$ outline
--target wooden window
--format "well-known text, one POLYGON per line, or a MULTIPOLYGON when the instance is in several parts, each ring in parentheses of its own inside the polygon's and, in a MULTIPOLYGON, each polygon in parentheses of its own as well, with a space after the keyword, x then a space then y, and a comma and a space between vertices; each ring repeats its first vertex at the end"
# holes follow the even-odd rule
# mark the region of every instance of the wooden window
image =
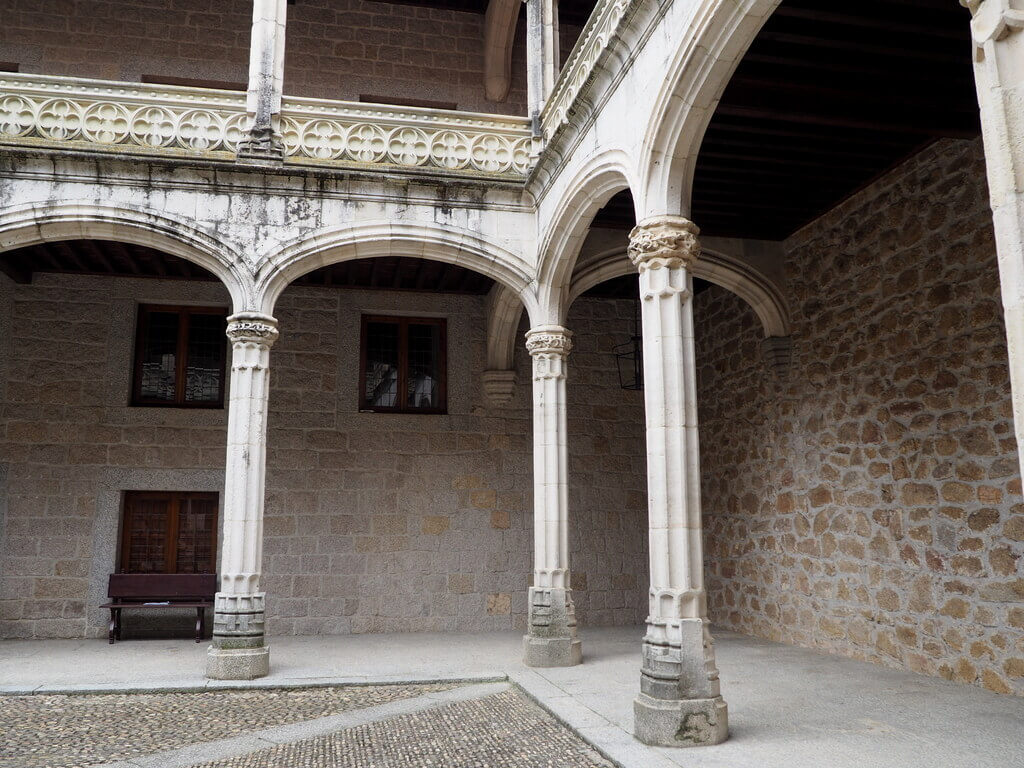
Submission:
POLYGON ((215 573, 217 537, 218 497, 217 493, 200 493, 132 491, 125 493, 119 573, 215 573))
POLYGON ((132 406, 223 407, 226 351, 226 310, 220 308, 143 305, 139 307, 132 406))
POLYGON ((446 413, 446 324, 445 319, 368 316, 362 318, 361 349, 360 410, 379 412, 426 413, 446 413))

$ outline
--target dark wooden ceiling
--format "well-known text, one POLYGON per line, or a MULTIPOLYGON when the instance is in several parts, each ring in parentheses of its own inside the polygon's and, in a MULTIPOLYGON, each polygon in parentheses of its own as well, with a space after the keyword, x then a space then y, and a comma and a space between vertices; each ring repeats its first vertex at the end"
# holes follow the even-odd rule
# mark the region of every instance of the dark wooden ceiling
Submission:
MULTIPOLYGON (((697 160, 691 216, 705 234, 781 240, 822 214, 884 172, 939 138, 976 138, 980 130, 972 67, 968 12, 951 0, 784 0, 756 38, 727 87, 706 134, 697 160)), ((633 222, 632 200, 627 193, 614 197, 594 222, 599 226, 630 226, 633 222)))
MULTIPOLYGON (((490 0, 369 0, 373 2, 445 9, 480 14, 485 14, 490 0)), ((596 0, 560 0, 558 4, 559 22, 576 26, 582 26, 589 17, 596 4, 596 0)), ((296 0, 290 4, 302 3, 302 0, 296 0)))
MULTIPOLYGON (((215 281, 213 274, 189 261, 147 247, 101 240, 69 240, 16 249, 0 254, 0 270, 18 283, 30 283, 33 274, 41 272, 166 279, 215 281)), ((297 279, 293 284, 310 286, 434 292, 480 295, 488 293, 494 283, 491 278, 458 266, 419 258, 399 257, 382 257, 344 262, 320 268, 297 279)))

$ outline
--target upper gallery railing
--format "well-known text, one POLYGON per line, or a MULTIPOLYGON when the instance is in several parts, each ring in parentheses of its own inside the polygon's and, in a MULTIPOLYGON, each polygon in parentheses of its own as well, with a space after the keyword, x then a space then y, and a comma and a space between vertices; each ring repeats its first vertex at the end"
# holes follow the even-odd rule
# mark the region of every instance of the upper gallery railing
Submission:
POLYGON ((569 119, 573 106, 583 87, 591 76, 600 55, 616 34, 621 21, 634 0, 599 0, 596 5, 568 58, 551 95, 545 104, 541 118, 542 129, 545 140, 550 139, 569 119))
MULTIPOLYGON (((32 146, 125 154, 232 159, 247 129, 244 93, 213 89, 104 81, 15 73, 0 73, 0 145, 32 146)), ((539 141, 532 136, 528 119, 518 117, 312 99, 284 99, 281 124, 287 163, 365 169, 398 169, 445 175, 524 179, 539 152, 539 141)))

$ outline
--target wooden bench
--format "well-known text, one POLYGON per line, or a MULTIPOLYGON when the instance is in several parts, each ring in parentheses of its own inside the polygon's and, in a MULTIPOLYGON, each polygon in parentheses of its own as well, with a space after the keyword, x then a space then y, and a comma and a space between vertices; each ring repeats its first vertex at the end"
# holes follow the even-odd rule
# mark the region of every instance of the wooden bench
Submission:
POLYGON ((112 601, 101 606, 110 610, 109 639, 110 644, 121 638, 121 612, 126 608, 160 609, 165 608, 195 608, 197 612, 196 629, 196 643, 201 642, 205 627, 205 609, 213 606, 217 585, 217 574, 119 574, 110 574, 108 588, 108 596, 112 601))

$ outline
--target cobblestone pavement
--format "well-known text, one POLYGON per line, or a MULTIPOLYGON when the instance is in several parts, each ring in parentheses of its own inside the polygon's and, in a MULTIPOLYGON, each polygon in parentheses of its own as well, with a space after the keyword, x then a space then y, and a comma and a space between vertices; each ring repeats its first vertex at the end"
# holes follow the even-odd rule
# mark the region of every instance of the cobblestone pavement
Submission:
POLYGON ((611 764, 564 726, 518 691, 510 691, 342 730, 327 736, 281 745, 225 760, 201 764, 195 768, 611 768, 611 764))
POLYGON ((0 768, 78 768, 135 757, 200 742, 231 737, 252 731, 293 723, 451 689, 458 684, 396 685, 143 694, 109 694, 0 696, 0 768))

